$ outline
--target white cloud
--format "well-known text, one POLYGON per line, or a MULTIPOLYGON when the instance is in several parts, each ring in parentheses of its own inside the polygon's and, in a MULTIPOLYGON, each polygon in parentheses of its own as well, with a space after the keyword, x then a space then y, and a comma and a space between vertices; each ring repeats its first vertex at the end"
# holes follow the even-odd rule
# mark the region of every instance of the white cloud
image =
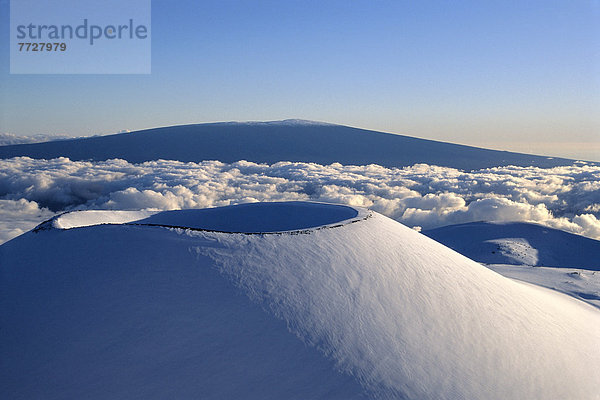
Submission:
POLYGON ((10 145, 32 143, 44 142, 58 140, 72 139, 74 138, 69 136, 63 135, 59 135, 39 134, 28 136, 23 136, 7 133, 0 133, 0 146, 6 145, 10 145))
MULTIPOLYGON (((213 161, 194 163, 160 160, 135 165, 119 159, 100 162, 73 162, 66 158, 43 160, 21 157, 0 161, 0 200, 25 203, 14 209, 2 203, 2 218, 12 218, 24 230, 23 220, 33 224, 32 211, 27 211, 27 204, 34 204, 45 218, 49 212, 73 209, 157 209, 202 208, 257 201, 296 200, 312 200, 342 203, 368 207, 408 225, 428 229, 443 225, 475 221, 531 221, 600 239, 600 168, 584 164, 546 169, 531 167, 501 167, 465 172, 456 169, 419 164, 405 168, 386 168, 378 165, 354 166, 335 163, 330 165, 284 162, 268 165, 242 161, 230 164, 213 161)), ((2 226, 7 231, 11 226, 2 226)))
POLYGON ((0 244, 5 242, 31 229, 41 222, 53 217, 54 213, 44 208, 40 209, 37 203, 32 201, 28 201, 24 199, 14 200, 10 200, 0 199, 0 244))

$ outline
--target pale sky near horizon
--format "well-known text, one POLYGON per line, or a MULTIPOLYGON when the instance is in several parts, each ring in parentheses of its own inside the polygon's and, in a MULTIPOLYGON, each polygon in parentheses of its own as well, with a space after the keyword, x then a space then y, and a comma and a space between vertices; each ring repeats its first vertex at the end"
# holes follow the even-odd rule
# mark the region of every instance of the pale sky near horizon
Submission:
POLYGON ((0 132, 20 135, 45 134, 92 135, 170 125, 218 121, 273 120, 296 118, 323 121, 431 139, 507 150, 600 161, 600 0, 551 1, 325 1, 152 1, 152 73, 148 75, 9 75, 9 0, 0 0, 0 132))

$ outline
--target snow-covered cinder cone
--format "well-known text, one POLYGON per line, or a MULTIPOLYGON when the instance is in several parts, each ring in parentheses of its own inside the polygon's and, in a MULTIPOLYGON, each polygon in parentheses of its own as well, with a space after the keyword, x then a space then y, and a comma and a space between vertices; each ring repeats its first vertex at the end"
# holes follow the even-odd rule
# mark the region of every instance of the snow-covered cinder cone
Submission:
MULTIPOLYGON (((26 234, 0 247, 2 389, 12 397, 121 397, 296 398, 353 398, 357 397, 427 399, 587 399, 599 397, 600 367, 600 311, 557 292, 507 279, 418 233, 379 214, 344 206, 297 202, 289 203, 263 203, 204 210, 174 211, 149 215, 107 213, 109 225, 87 226, 86 213, 66 214, 45 225, 53 227, 26 234)), ((102 224, 101 212, 93 213, 93 224, 102 224)))

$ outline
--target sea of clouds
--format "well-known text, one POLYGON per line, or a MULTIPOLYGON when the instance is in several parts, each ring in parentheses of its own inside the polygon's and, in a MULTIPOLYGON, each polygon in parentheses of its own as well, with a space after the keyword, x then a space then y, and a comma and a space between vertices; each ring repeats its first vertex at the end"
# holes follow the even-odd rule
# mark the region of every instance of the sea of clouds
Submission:
POLYGON ((74 139, 74 138, 66 135, 39 134, 28 136, 24 136, 7 133, 0 133, 0 146, 7 145, 25 144, 43 142, 58 140, 74 139))
POLYGON ((324 165, 309 163, 281 162, 270 165, 242 161, 230 164, 214 161, 191 163, 161 160, 135 164, 119 159, 97 162, 77 162, 64 158, 45 160, 19 157, 0 161, 0 243, 21 234, 58 212, 76 209, 117 209, 130 210, 149 209, 168 210, 186 208, 203 208, 258 201, 309 200, 339 203, 367 207, 412 227, 428 229, 445 225, 475 221, 520 221, 535 222, 600 240, 600 167, 577 163, 572 166, 547 169, 531 167, 501 167, 465 172, 457 169, 419 164, 405 168, 386 168, 378 165, 356 166, 336 164, 324 165))

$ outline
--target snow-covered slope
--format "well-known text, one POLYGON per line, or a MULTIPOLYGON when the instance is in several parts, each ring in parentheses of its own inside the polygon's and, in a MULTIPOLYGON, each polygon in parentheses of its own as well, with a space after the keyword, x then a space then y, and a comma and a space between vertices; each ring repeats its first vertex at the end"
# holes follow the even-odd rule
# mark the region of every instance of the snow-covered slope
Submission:
POLYGON ((562 292, 582 301, 586 302, 600 309, 600 273, 593 271, 578 268, 550 267, 536 267, 524 265, 486 264, 486 267, 504 276, 562 292))
POLYGON ((476 222, 454 225, 423 231, 424 234, 474 260, 488 264, 505 264, 556 267, 577 268, 600 271, 600 241, 540 225, 531 223, 511 222, 476 222))
POLYGON ((256 123, 221 123, 175 126, 105 136, 44 143, 0 146, 0 158, 23 156, 48 159, 66 156, 72 160, 103 160, 118 158, 137 163, 151 160, 164 159, 186 161, 218 160, 223 162, 248 161, 270 163, 281 161, 297 161, 330 164, 336 162, 355 165, 377 164, 388 167, 401 167, 421 163, 458 168, 468 170, 509 165, 547 167, 572 164, 573 160, 537 156, 478 148, 329 124, 293 120, 256 123))
POLYGON ((361 209, 321 204, 281 204, 234 207, 235 220, 288 218, 277 228, 288 233, 253 234, 200 231, 209 219, 213 230, 245 232, 231 223, 214 230, 220 212, 230 222, 231 208, 214 209, 210 218, 200 211, 159 213, 141 220, 115 224, 120 218, 113 213, 104 222, 100 214, 79 214, 65 230, 56 220, 0 246, 0 386, 8 398, 357 398, 364 394, 376 398, 441 399, 588 399, 599 398, 600 364, 600 311, 560 293, 507 279, 395 221, 361 209), (155 227, 156 220, 160 225, 181 226, 183 221, 194 229, 155 227), (313 214, 309 229, 304 222, 313 214))

